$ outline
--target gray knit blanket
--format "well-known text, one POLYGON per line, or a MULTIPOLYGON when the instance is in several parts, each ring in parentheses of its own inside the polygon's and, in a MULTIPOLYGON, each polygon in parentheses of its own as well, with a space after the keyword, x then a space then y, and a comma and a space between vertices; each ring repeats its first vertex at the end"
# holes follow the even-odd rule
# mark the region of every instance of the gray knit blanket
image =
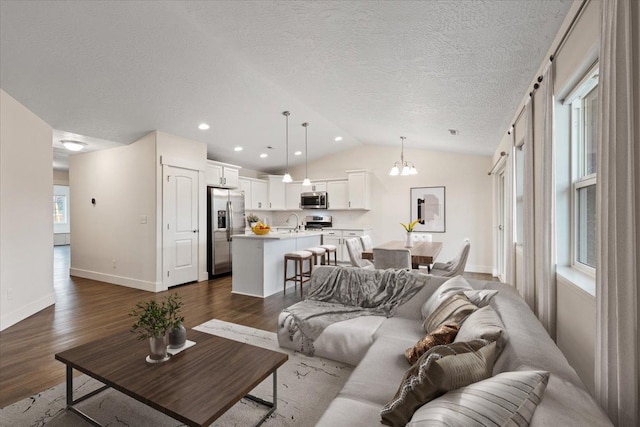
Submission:
POLYGON ((302 339, 298 341, 296 350, 313 357, 314 351, 313 343, 326 327, 334 323, 366 315, 392 317, 397 307, 410 299, 428 282, 430 276, 417 272, 406 270, 367 270, 349 267, 319 267, 313 274, 308 295, 305 300, 291 306, 283 311, 287 314, 279 328, 287 328, 289 338, 293 341, 295 335, 299 333, 302 339))

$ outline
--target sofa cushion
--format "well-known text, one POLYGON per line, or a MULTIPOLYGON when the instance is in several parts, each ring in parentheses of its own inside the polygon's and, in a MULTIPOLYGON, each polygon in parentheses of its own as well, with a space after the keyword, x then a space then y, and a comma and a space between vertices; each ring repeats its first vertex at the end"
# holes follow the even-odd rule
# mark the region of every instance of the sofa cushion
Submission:
POLYGON ((469 341, 477 339, 484 339, 490 341, 496 341, 498 354, 501 352, 505 345, 507 338, 505 327, 496 311, 490 306, 485 306, 473 312, 464 322, 455 338, 455 342, 463 341, 469 341))
POLYGON ((412 367, 407 370, 393 399, 384 406, 380 412, 383 424, 394 426, 404 426, 411 418, 415 410, 427 402, 450 390, 456 389, 489 377, 491 374, 495 357, 495 343, 489 343, 485 340, 477 340, 466 343, 456 343, 434 347, 425 353, 412 367))
POLYGON ((465 295, 459 295, 455 294, 448 298, 437 307, 425 320, 422 326, 427 334, 432 332, 445 323, 454 323, 460 325, 464 320, 468 316, 478 308, 469 301, 465 295))
POLYGON ((396 317, 394 316, 385 320, 375 333, 374 339, 378 339, 379 337, 388 336, 407 340, 413 344, 425 335, 425 333, 420 320, 414 320, 396 317))
MULTIPOLYGON (((318 427, 334 427, 338 426, 359 427, 369 427, 379 425, 379 413, 380 405, 353 399, 337 396, 331 403, 315 426, 318 427)), ((295 421, 290 424, 295 425, 295 421)))
POLYGON ((421 313, 423 319, 427 317, 444 301, 451 296, 459 294, 465 294, 473 304, 479 307, 486 306, 490 301, 498 292, 497 290, 490 290, 486 289, 474 290, 467 280, 460 276, 456 276, 444 282, 436 289, 421 307, 421 313))
POLYGON ((408 426, 428 425, 433 426, 463 427, 500 426, 510 425, 517 426, 528 426, 538 405, 541 400, 549 378, 549 373, 541 371, 518 371, 504 373, 449 392, 431 401, 416 411, 408 426))
POLYGON ((377 330, 387 319, 382 316, 362 316, 356 318, 334 323, 325 328, 318 338, 314 341, 315 353, 316 356, 338 361, 356 366, 364 356, 374 341, 374 335, 377 330))
POLYGON ((409 364, 413 364, 427 351, 437 345, 449 344, 453 341, 457 334, 459 329, 458 325, 454 323, 446 323, 419 340, 415 345, 405 350, 405 356, 409 364))

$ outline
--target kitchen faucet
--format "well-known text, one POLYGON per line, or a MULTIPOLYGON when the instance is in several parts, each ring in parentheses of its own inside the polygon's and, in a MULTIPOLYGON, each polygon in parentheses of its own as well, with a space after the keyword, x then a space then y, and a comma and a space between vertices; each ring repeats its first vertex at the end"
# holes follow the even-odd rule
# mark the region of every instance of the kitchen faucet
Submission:
POLYGON ((286 221, 284 221, 288 224, 291 217, 291 216, 295 216, 296 218, 296 223, 295 232, 298 232, 299 230, 299 224, 300 220, 298 215, 295 213, 291 213, 288 217, 286 221))

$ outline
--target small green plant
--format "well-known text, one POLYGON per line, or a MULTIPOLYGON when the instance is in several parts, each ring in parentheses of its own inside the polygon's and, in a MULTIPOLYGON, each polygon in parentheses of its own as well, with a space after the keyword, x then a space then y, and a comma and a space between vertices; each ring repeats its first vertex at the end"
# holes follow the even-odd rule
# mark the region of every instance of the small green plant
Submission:
POLYGON ((422 219, 417 219, 412 222, 408 224, 400 223, 404 228, 407 232, 412 232, 416 224, 417 225, 421 220, 422 219))
POLYGON ((177 293, 166 297, 163 301, 159 302, 155 300, 145 301, 137 303, 135 307, 131 309, 129 315, 136 318, 134 323, 131 328, 131 332, 138 333, 138 339, 157 338, 162 337, 171 328, 179 326, 184 320, 184 317, 180 316, 180 310, 183 305, 181 298, 177 293))
POLYGON ((246 218, 248 219, 246 220, 250 223, 258 222, 259 221, 259 217, 257 215, 250 213, 249 213, 246 218))

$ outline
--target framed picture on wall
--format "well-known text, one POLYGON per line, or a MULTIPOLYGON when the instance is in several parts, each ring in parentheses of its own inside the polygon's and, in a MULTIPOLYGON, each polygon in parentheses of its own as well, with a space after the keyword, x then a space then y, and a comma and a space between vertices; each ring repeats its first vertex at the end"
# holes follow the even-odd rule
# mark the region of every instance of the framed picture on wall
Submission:
POLYGON ((446 229, 446 211, 445 186, 439 187, 415 187, 410 189, 410 221, 420 218, 420 222, 414 227, 414 231, 435 232, 445 233, 446 229))

